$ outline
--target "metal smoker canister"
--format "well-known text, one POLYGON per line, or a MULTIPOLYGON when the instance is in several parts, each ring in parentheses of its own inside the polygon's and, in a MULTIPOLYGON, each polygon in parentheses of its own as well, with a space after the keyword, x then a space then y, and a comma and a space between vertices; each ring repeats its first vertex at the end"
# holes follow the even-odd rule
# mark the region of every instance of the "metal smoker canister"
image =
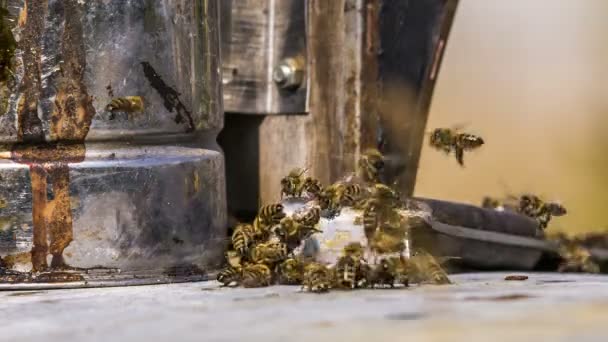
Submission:
POLYGON ((218 0, 0 0, 0 144, 0 288, 101 286, 181 281, 201 278, 221 261, 226 222, 224 160, 215 139, 223 124, 219 63, 218 0), (130 107, 111 111, 110 103, 120 104, 120 97, 134 97, 130 107))

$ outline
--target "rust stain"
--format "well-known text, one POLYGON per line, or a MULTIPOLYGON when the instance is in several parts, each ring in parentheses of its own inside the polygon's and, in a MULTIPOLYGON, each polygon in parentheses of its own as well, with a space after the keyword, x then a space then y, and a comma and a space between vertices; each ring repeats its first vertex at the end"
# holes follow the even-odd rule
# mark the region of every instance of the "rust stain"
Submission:
MULTIPOLYGON (((47 256, 52 254, 51 269, 67 269, 63 254, 65 249, 73 239, 71 204, 69 189, 69 163, 83 162, 85 155, 84 141, 89 131, 95 110, 84 83, 84 75, 86 67, 86 58, 80 10, 77 0, 63 0, 64 27, 61 38, 61 54, 62 60, 59 79, 54 85, 56 92, 54 107, 50 114, 49 131, 50 140, 46 142, 42 122, 38 114, 41 91, 41 68, 42 46, 41 41, 45 28, 44 24, 47 11, 47 0, 27 0, 19 18, 19 24, 23 26, 23 37, 18 47, 23 51, 24 77, 20 90, 21 95, 18 108, 18 135, 19 143, 14 145, 11 152, 11 159, 18 163, 29 165, 32 191, 33 245, 31 252, 32 272, 41 272, 48 269, 47 256), (47 185, 52 187, 52 198, 47 198, 47 185)), ((41 274, 35 278, 35 282, 55 282, 82 281, 82 276, 72 273, 55 272, 47 274, 41 274)))
POLYGON ((4 257, 2 267, 9 269, 13 268, 16 264, 27 264, 31 262, 31 254, 27 252, 23 253, 20 253, 8 255, 4 257))
POLYGON ((47 0, 27 0, 24 9, 26 18, 22 35, 22 39, 19 43, 19 48, 24 51, 23 58, 24 75, 20 89, 21 97, 19 100, 18 123, 18 140, 26 142, 38 142, 43 140, 43 135, 42 122, 38 116, 38 104, 41 91, 41 58, 42 52, 40 39, 44 31, 44 21, 47 11, 47 0))
POLYGON ((83 276, 79 274, 67 272, 54 272, 50 273, 46 273, 40 274, 34 279, 34 282, 39 283, 60 283, 71 282, 84 281, 83 276))
POLYGON ((21 10, 18 19, 18 25, 19 27, 23 27, 26 25, 27 21, 27 10, 28 6, 27 5, 27 0, 24 4, 24 6, 21 10))

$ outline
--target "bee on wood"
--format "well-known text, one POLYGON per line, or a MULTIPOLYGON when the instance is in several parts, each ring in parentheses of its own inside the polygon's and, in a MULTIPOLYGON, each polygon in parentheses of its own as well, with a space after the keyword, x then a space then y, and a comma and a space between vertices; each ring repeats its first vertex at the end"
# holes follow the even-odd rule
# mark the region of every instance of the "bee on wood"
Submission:
POLYGON ((324 265, 317 263, 310 263, 305 268, 304 275, 303 284, 302 288, 315 293, 327 292, 332 286, 333 282, 333 272, 328 268, 324 265))
POLYGON ((252 264, 244 267, 242 271, 242 278, 241 283, 244 287, 249 288, 270 286, 272 279, 272 273, 270 269, 267 265, 263 264, 252 264))
POLYGON ((250 259, 255 263, 261 263, 269 265, 272 265, 278 262, 280 262, 286 259, 288 254, 287 245, 281 242, 270 242, 266 243, 260 243, 254 246, 251 250, 251 254, 250 259))
POLYGON ((376 149, 366 149, 362 154, 359 160, 358 164, 360 176, 363 181, 370 183, 376 183, 380 182, 381 174, 383 172, 385 165, 384 157, 381 152, 376 149))
POLYGON ((415 283, 427 283, 440 285, 443 284, 452 284, 446 272, 437 260, 429 253, 422 251, 417 251, 408 261, 408 270, 409 280, 415 283))
POLYGON ((281 198, 284 195, 290 197, 301 197, 303 190, 304 190, 305 180, 303 176, 307 170, 300 168, 295 168, 285 177, 281 181, 281 198))
POLYGON ((123 112, 131 114, 134 113, 139 113, 144 111, 144 102, 142 96, 128 96, 124 97, 120 97, 112 99, 105 109, 109 112, 113 114, 117 112, 123 112))
POLYGON ((248 224, 241 223, 236 226, 233 232, 232 237, 232 244, 234 249, 241 255, 245 255, 248 253, 250 245, 253 243, 255 235, 254 227, 252 225, 248 224))
POLYGON ((284 209, 282 204, 272 204, 261 207, 258 214, 254 220, 253 227, 254 227, 255 237, 258 241, 266 240, 270 234, 272 227, 280 223, 281 219, 285 217, 284 209))
POLYGON ((236 286, 240 284, 242 277, 242 267, 237 267, 229 266, 220 271, 217 276, 217 281, 221 283, 224 286, 236 286))
POLYGON ((545 229, 548 225, 553 216, 559 217, 567 214, 566 208, 562 205, 556 202, 545 202, 538 196, 530 194, 525 194, 520 197, 517 211, 522 214, 537 220, 541 229, 545 229))
POLYGON ((298 285, 302 284, 303 279, 304 275, 304 271, 305 263, 299 259, 295 258, 289 258, 284 261, 278 266, 278 280, 279 284, 288 285, 298 285))
POLYGON ((457 161, 459 165, 464 166, 464 162, 463 160, 465 151, 471 151, 479 148, 484 144, 484 140, 480 137, 472 134, 464 133, 460 133, 458 129, 448 128, 437 128, 431 133, 430 140, 430 146, 438 150, 444 151, 447 154, 454 152, 457 161))

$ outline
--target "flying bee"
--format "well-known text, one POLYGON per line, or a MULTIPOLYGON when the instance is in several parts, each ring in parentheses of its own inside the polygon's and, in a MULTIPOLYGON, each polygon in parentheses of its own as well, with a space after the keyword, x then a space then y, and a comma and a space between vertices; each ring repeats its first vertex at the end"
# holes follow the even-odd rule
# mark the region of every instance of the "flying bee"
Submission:
POLYGON ((553 216, 558 217, 567 214, 566 208, 562 205, 556 202, 545 202, 538 196, 530 194, 525 194, 520 197, 517 211, 522 214, 537 220, 541 229, 545 229, 548 225, 553 216))
POLYGON ((381 152, 376 149, 366 149, 362 154, 359 160, 358 164, 360 176, 363 181, 371 183, 376 183, 380 182, 381 173, 384 169, 385 165, 384 157, 381 152))
POLYGON ((291 170, 288 175, 281 180, 281 187, 282 189, 281 194, 281 198, 283 195, 291 197, 301 197, 302 193, 304 189, 305 180, 303 176, 307 170, 300 168, 296 168, 291 170))
POLYGON ((242 267, 235 267, 229 266, 224 269, 218 273, 217 277, 217 281, 221 283, 224 286, 237 286, 241 282, 242 274, 242 267))
POLYGON ((251 250, 250 256, 252 261, 255 263, 261 263, 269 265, 272 265, 278 262, 280 262, 286 259, 288 252, 286 243, 276 242, 269 242, 267 243, 260 243, 254 246, 251 250))
POLYGON ((484 144, 484 140, 480 137, 472 134, 464 133, 460 133, 458 129, 448 128, 437 128, 431 133, 430 140, 430 146, 438 150, 444 151, 447 154, 454 152, 459 165, 464 166, 464 163, 463 159, 465 151, 471 151, 479 148, 484 144))
POLYGON ((272 279, 272 273, 270 269, 267 265, 263 264, 252 264, 244 267, 242 271, 242 278, 241 282, 244 287, 249 288, 270 286, 272 279))
POLYGON ((261 207, 258 214, 254 220, 253 224, 255 235, 256 240, 260 241, 267 239, 270 234, 271 228, 276 225, 280 223, 281 219, 285 217, 284 209, 282 204, 272 204, 261 207))
POLYGON ((411 280, 416 283, 428 283, 440 285, 441 284, 452 284, 446 272, 437 260, 429 253, 422 251, 416 251, 413 256, 410 257, 408 261, 408 274, 411 280))
POLYGON ((295 258, 289 258, 284 261, 278 266, 278 280, 279 284, 292 285, 301 284, 303 280, 305 263, 300 260, 295 258))
POLYGON ((246 255, 249 249, 249 247, 252 243, 254 239, 255 235, 254 227, 249 224, 239 223, 235 228, 232 235, 232 240, 233 248, 241 255, 246 255))
POLYGON ((497 209, 501 207, 502 207, 502 203, 503 202, 498 199, 487 196, 483 196, 481 206, 482 208, 491 209, 497 209))
POLYGON ((332 286, 333 282, 333 275, 331 270, 324 265, 317 263, 309 263, 305 268, 302 288, 315 293, 327 292, 332 286))
POLYGON ((144 102, 142 96, 128 96, 124 97, 120 97, 112 99, 110 103, 106 106, 105 110, 109 112, 113 115, 117 112, 124 112, 130 114, 135 113, 139 113, 144 111, 144 102))

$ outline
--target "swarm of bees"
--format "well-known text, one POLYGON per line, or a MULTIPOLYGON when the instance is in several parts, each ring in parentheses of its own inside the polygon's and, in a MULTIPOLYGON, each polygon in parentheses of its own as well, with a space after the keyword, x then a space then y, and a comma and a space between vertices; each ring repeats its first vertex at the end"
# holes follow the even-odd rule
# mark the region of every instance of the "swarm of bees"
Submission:
POLYGON ((403 255, 408 226, 406 220, 398 212, 404 206, 399 193, 387 185, 378 182, 384 167, 384 158, 378 150, 366 150, 359 162, 358 177, 351 176, 325 187, 316 179, 306 176, 307 169, 296 168, 281 180, 281 198, 304 198, 310 204, 303 209, 287 216, 281 203, 262 206, 252 223, 239 223, 232 233, 232 249, 225 254, 229 265, 217 275, 217 280, 224 286, 262 287, 274 284, 299 285, 306 291, 320 293, 335 289, 351 290, 361 288, 406 287, 412 282, 419 283, 450 284, 446 273, 438 262, 428 253, 420 252, 408 259, 403 255), (320 232, 319 223, 322 217, 330 219, 340 214, 341 210, 346 207, 357 208, 362 214, 360 218, 367 238, 367 247, 356 241, 344 246, 342 253, 333 265, 327 265, 297 253, 297 248, 314 234, 320 232), (371 263, 365 258, 366 250, 383 257, 371 263))
POLYGON ((484 144, 484 140, 479 136, 467 133, 461 133, 458 128, 436 128, 430 134, 430 146, 449 155, 449 154, 454 153, 456 160, 460 166, 464 166, 464 151, 471 151, 479 148, 484 144))

